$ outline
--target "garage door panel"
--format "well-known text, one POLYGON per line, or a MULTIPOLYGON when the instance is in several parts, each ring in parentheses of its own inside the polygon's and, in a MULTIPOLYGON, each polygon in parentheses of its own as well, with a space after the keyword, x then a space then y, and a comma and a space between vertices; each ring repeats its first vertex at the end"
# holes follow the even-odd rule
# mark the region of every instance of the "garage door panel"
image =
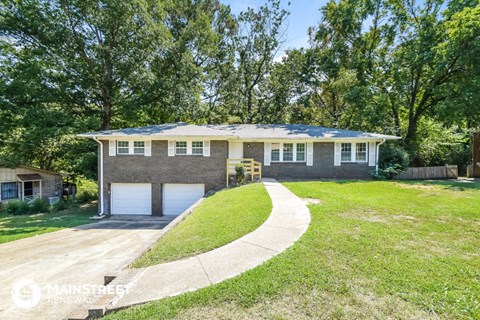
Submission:
POLYGON ((147 183, 112 183, 111 188, 112 214, 117 215, 151 215, 152 211, 152 191, 151 184, 147 183))
POLYGON ((187 209, 197 201, 204 196, 205 189, 204 184, 163 184, 163 215, 179 215, 187 209))

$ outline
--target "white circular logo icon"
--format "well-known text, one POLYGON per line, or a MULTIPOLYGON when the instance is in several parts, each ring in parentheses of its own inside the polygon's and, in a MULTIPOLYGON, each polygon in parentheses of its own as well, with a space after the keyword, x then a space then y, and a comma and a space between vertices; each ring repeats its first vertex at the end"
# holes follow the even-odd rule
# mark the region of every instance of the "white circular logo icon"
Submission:
POLYGON ((12 299, 15 304, 19 307, 25 309, 31 308, 37 305, 40 300, 41 296, 41 289, 35 281, 28 279, 21 279, 14 284, 11 293, 12 299))

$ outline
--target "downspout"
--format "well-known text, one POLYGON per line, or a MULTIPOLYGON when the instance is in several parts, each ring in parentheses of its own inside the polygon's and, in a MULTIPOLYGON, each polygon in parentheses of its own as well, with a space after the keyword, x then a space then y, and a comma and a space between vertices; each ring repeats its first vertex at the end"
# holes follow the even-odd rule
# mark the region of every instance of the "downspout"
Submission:
POLYGON ((383 139, 378 145, 377 143, 376 150, 376 174, 378 174, 378 171, 379 167, 378 169, 379 153, 380 145, 381 145, 386 142, 386 139, 383 139))
POLYGON ((104 187, 103 166, 103 156, 104 158, 103 149, 103 143, 101 142, 94 136, 93 139, 95 141, 100 145, 99 158, 100 156, 100 167, 99 174, 100 172, 99 181, 100 186, 99 191, 100 209, 98 215, 103 217, 104 213, 104 187))

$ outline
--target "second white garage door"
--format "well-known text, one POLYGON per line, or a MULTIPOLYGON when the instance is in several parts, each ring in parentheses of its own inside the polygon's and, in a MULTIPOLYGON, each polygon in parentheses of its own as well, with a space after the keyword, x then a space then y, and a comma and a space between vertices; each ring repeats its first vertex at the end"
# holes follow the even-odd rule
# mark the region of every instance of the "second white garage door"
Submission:
POLYGON ((198 200, 204 196, 205 189, 204 184, 163 184, 163 215, 179 215, 187 209, 198 200))
POLYGON ((145 183, 111 183, 111 213, 115 215, 127 214, 128 215, 152 215, 152 201, 151 184, 145 183))

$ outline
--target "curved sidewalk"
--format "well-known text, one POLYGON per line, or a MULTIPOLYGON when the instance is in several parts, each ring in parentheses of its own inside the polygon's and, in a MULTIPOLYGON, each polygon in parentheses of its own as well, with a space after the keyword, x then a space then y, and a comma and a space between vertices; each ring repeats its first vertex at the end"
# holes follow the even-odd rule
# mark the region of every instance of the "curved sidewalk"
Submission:
POLYGON ((208 252, 182 260, 157 265, 145 268, 127 286, 128 290, 121 296, 117 296, 106 306, 106 310, 114 310, 192 291, 217 283, 236 276, 259 265, 285 250, 301 237, 307 229, 310 222, 310 213, 304 202, 277 181, 272 179, 264 179, 263 182, 272 200, 273 207, 271 215, 258 229, 226 245, 208 252))

